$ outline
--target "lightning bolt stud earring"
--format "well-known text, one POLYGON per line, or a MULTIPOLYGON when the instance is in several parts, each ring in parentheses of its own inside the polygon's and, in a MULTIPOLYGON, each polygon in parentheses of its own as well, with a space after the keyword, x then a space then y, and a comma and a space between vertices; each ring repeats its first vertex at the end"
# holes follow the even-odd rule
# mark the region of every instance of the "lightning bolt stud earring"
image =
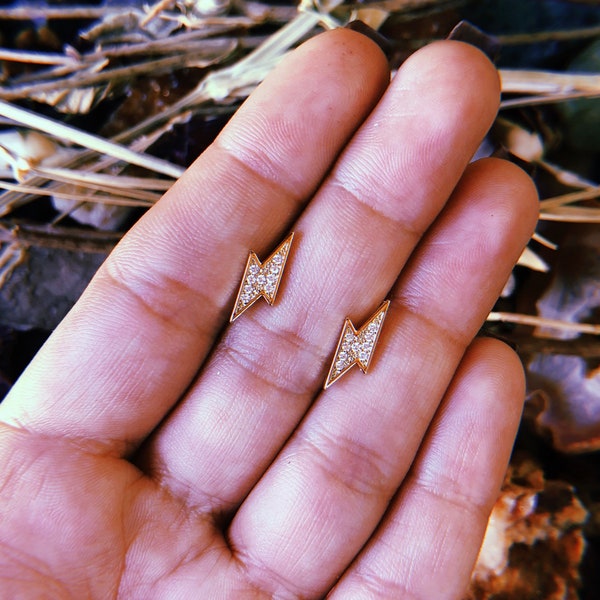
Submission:
POLYGON ((350 319, 346 318, 343 328, 324 387, 325 390, 334 383, 355 365, 359 366, 363 373, 367 373, 390 303, 387 299, 381 305, 358 331, 350 319))
POLYGON ((263 263, 254 252, 250 252, 230 320, 231 323, 236 319, 262 296, 269 304, 273 305, 279 288, 294 235, 293 231, 263 263))

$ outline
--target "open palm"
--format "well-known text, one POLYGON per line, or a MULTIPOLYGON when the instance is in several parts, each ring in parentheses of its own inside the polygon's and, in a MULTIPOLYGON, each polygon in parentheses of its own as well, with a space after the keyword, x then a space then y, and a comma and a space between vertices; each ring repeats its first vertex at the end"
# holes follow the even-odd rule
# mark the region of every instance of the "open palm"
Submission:
POLYGON ((432 45, 411 56, 390 85, 385 56, 370 40, 352 31, 340 30, 318 36, 290 55, 243 106, 217 140, 124 239, 0 407, 0 587, 2 599, 97 599, 344 598, 459 598, 464 591, 507 462, 520 413, 524 379, 516 356, 498 340, 473 339, 500 291, 536 220, 535 190, 525 175, 511 164, 492 159, 468 164, 497 110, 499 87, 494 67, 475 48, 451 41, 432 45), (258 302, 231 325, 227 324, 249 249, 265 258, 291 230, 296 236, 275 306, 258 302), (354 369, 326 390, 321 390, 345 316, 360 326, 387 297, 392 301, 368 376, 354 369))

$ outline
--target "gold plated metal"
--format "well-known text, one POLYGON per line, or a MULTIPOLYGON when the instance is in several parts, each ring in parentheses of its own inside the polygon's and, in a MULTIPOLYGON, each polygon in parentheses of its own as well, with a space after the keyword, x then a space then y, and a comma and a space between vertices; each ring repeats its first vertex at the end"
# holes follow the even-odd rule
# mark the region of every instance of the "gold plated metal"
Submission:
POLYGON ((294 236, 293 231, 263 263, 254 252, 250 252, 230 320, 231 323, 236 319, 262 296, 269 304, 273 305, 279 288, 294 236))
POLYGON ((328 388, 355 365, 359 366, 363 373, 367 373, 390 303, 387 299, 364 324, 358 331, 350 319, 346 318, 328 375, 324 385, 324 389, 328 388))

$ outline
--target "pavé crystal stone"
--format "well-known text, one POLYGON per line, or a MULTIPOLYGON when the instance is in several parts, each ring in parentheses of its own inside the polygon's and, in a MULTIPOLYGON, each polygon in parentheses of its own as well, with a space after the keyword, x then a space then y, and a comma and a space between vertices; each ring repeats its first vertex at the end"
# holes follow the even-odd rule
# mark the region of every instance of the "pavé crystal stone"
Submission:
POLYGON ((366 374, 372 359, 374 348, 378 340, 390 302, 385 300, 382 304, 366 323, 358 331, 350 320, 346 319, 331 366, 329 373, 324 386, 326 388, 330 386, 356 364, 366 374))
POLYGON ((229 321, 233 321, 262 296, 269 304, 273 304, 280 284, 293 239, 293 233, 287 237, 263 264, 254 252, 250 252, 242 279, 233 311, 229 321))

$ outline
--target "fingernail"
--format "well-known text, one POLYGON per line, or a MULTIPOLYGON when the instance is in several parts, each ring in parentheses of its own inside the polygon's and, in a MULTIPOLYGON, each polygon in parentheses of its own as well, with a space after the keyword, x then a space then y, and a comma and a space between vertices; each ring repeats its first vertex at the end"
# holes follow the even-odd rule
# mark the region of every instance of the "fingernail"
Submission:
POLYGON ((499 58, 501 47, 499 40, 495 37, 481 30, 468 21, 464 20, 458 23, 449 34, 447 39, 465 42, 470 44, 476 47, 486 54, 494 64, 499 58))
POLYGON ((392 50, 392 46, 388 39, 362 21, 358 20, 354 20, 347 24, 345 28, 355 31, 364 35, 377 44, 388 58, 390 57, 392 50))
POLYGON ((514 341, 496 332, 491 330, 484 326, 480 332, 479 332, 477 337, 488 338, 499 340, 507 345, 516 352, 519 350, 518 344, 514 341))

